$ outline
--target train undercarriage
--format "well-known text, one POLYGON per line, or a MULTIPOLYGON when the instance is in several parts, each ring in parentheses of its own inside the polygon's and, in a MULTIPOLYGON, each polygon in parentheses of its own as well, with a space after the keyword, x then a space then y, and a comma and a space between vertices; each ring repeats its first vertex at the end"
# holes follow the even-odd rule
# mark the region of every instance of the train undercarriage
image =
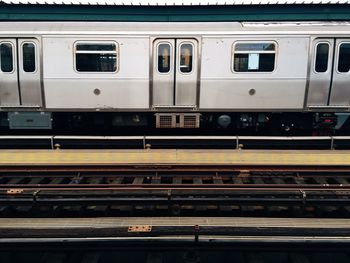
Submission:
POLYGON ((184 113, 162 112, 54 112, 2 112, 0 116, 0 126, 1 134, 71 134, 94 135, 206 135, 252 135, 297 136, 346 135, 350 134, 350 113, 320 113, 310 112, 306 113, 296 112, 188 112, 184 113))

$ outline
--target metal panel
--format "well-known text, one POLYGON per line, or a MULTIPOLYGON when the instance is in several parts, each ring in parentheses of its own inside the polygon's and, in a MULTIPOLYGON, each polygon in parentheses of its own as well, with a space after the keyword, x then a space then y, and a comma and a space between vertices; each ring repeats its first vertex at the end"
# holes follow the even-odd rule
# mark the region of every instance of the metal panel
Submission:
MULTIPOLYGON (((309 48, 310 35, 328 35, 332 37, 344 35, 348 37, 350 23, 345 21, 333 22, 320 21, 318 22, 256 22, 252 23, 224 22, 203 22, 199 23, 183 22, 170 22, 166 23, 156 22, 74 22, 22 22, 7 22, 1 21, 0 26, 0 34, 8 36, 29 35, 44 35, 44 39, 49 37, 51 38, 63 36, 69 37, 80 35, 79 40, 88 40, 84 37, 89 37, 89 39, 101 40, 104 38, 115 40, 111 35, 122 37, 138 36, 140 39, 155 35, 159 38, 174 38, 174 35, 191 36, 215 37, 222 36, 239 38, 252 33, 249 38, 241 38, 241 40, 251 40, 261 38, 278 42, 278 38, 282 37, 285 39, 288 35, 292 45, 302 38, 308 38, 307 45, 309 48)), ((120 50, 124 49, 118 39, 120 50)))
POLYGON ((97 109, 112 110, 116 109, 120 110, 124 109, 132 110, 149 109, 149 81, 141 79, 106 79, 101 76, 100 79, 64 78, 46 79, 45 83, 46 109, 56 109, 71 110, 75 109, 79 110, 86 109, 97 109))
POLYGON ((176 55, 177 56, 176 69, 175 94, 176 94, 175 101, 176 106, 196 106, 197 85, 198 67, 197 63, 198 49, 198 44, 196 40, 191 39, 176 39, 177 50, 176 55), (182 63, 181 60, 182 56, 190 61, 182 63), (188 55, 182 53, 185 51, 189 52, 188 55), (190 65, 185 65, 186 63, 190 63, 190 65))
MULTIPOLYGON (((17 106, 20 104, 19 95, 18 84, 17 59, 17 49, 16 40, 14 39, 0 39, 0 46, 1 44, 5 44, 7 43, 12 45, 12 56, 13 70, 10 72, 3 72, 0 68, 0 106, 17 106)), ((1 62, 0 60, 0 64, 1 66, 1 62)))
POLYGON ((175 39, 162 39, 160 40, 155 40, 153 44, 153 102, 153 106, 170 106, 174 105, 174 84, 175 72, 174 67, 175 45, 175 39), (162 44, 169 45, 170 47, 170 58, 168 62, 169 64, 169 71, 161 73, 158 69, 158 65, 159 63, 158 58, 160 50, 158 50, 162 44))
POLYGON ((249 35, 249 41, 261 42, 272 41, 277 42, 277 54, 275 68, 274 72, 246 72, 234 73, 232 69, 234 58, 231 54, 232 50, 232 45, 237 41, 243 41, 248 39, 248 36, 220 37, 208 37, 204 36, 202 39, 202 58, 200 96, 200 109, 205 110, 224 110, 228 111, 237 110, 254 110, 258 111, 277 110, 302 110, 304 106, 304 102, 306 82, 308 65, 307 60, 309 52, 310 41, 309 37, 301 37, 279 36, 271 37, 253 36, 249 35))
POLYGON ((45 95, 46 108, 52 110, 56 109, 69 110, 78 109, 76 110, 101 109, 108 111, 112 111, 116 109, 121 110, 149 109, 149 81, 150 75, 149 71, 150 47, 149 37, 113 37, 104 35, 97 37, 89 35, 80 36, 80 37, 68 35, 68 36, 43 37, 42 41, 44 62, 43 67, 43 80, 45 95), (76 72, 74 65, 74 43, 77 41, 99 41, 102 43, 106 41, 113 41, 117 42, 120 50, 117 60, 119 69, 117 73, 111 72, 76 72), (81 98, 78 103, 77 98, 81 98))
POLYGON ((42 106, 42 98, 41 85, 40 76, 41 78, 40 69, 41 69, 39 55, 40 46, 38 41, 34 39, 18 39, 18 66, 19 78, 20 90, 21 102, 22 106, 42 106), (31 69, 27 70, 25 68, 24 62, 25 64, 23 50, 24 46, 29 44, 33 44, 35 52, 34 55, 35 61, 35 67, 32 71, 31 69))
POLYGON ((220 110, 224 111, 239 110, 254 110, 258 111, 283 110, 301 110, 303 107, 306 79, 264 79, 263 76, 259 79, 220 79, 220 82, 216 79, 202 79, 201 82, 200 105, 200 109, 205 110, 220 110), (251 90, 255 90, 255 93, 248 94, 251 90))
POLYGON ((9 112, 8 114, 9 124, 9 128, 12 129, 52 129, 51 113, 45 112, 9 112))
MULTIPOLYGON (((310 66, 310 75, 309 88, 308 93, 307 106, 327 106, 330 89, 332 75, 333 57, 334 43, 334 39, 328 38, 330 39, 317 39, 313 42, 312 51, 312 56, 310 66), (323 72, 317 72, 315 65, 316 65, 316 61, 317 47, 324 43, 329 45, 328 53, 328 57, 327 70, 323 72)), ((323 71, 322 69, 317 71, 323 71)))
POLYGON ((350 89, 349 85, 350 81, 350 70, 347 72, 339 72, 338 70, 339 54, 339 49, 341 44, 344 43, 349 43, 350 45, 350 39, 337 39, 336 42, 335 57, 334 61, 333 78, 332 86, 330 96, 329 105, 332 106, 349 106, 350 104, 350 89))

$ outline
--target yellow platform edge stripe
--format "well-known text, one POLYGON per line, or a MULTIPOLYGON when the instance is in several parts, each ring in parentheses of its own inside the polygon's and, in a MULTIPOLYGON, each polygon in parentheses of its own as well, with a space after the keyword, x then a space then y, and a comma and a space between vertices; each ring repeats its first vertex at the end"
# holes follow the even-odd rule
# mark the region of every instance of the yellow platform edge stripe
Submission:
POLYGON ((101 164, 108 165, 121 165, 140 164, 167 165, 171 164, 184 165, 286 165, 311 165, 328 166, 332 165, 343 166, 350 166, 350 151, 346 150, 339 151, 325 150, 311 150, 307 151, 295 150, 0 150, 0 166, 11 165, 97 165, 101 164))

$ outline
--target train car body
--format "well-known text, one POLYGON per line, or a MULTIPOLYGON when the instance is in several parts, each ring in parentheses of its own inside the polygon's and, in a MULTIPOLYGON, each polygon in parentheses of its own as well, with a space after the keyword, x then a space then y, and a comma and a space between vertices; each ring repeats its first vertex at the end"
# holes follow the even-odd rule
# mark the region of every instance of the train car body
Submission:
POLYGON ((347 126, 350 104, 350 22, 167 22, 62 22, 0 22, 0 104, 2 129, 49 129, 60 126, 73 128, 97 126, 117 128, 141 126, 155 128, 214 128, 234 130, 251 128, 255 131, 268 126, 278 127, 287 132, 293 129, 303 129, 314 132, 326 126, 339 130, 347 126))

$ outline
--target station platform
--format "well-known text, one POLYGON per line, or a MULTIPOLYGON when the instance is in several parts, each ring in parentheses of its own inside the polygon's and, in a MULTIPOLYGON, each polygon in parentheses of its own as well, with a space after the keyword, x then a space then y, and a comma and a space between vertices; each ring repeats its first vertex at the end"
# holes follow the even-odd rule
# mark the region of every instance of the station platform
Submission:
POLYGON ((46 165, 62 166, 93 165, 192 165, 248 165, 271 166, 350 166, 350 150, 202 150, 150 149, 148 150, 0 150, 0 166, 29 166, 33 165, 37 166, 46 165))
POLYGON ((35 239, 39 242, 41 238, 48 239, 65 239, 65 240, 82 238, 86 240, 97 238, 101 239, 142 238, 147 241, 146 237, 152 238, 181 239, 211 240, 220 239, 252 240, 256 241, 260 239, 265 242, 273 240, 274 242, 287 241, 319 242, 327 240, 350 242, 349 236, 350 232, 350 219, 326 219, 304 218, 286 218, 218 217, 205 218, 200 217, 102 217, 99 218, 0 218, 0 242, 25 242, 29 239, 35 239))

